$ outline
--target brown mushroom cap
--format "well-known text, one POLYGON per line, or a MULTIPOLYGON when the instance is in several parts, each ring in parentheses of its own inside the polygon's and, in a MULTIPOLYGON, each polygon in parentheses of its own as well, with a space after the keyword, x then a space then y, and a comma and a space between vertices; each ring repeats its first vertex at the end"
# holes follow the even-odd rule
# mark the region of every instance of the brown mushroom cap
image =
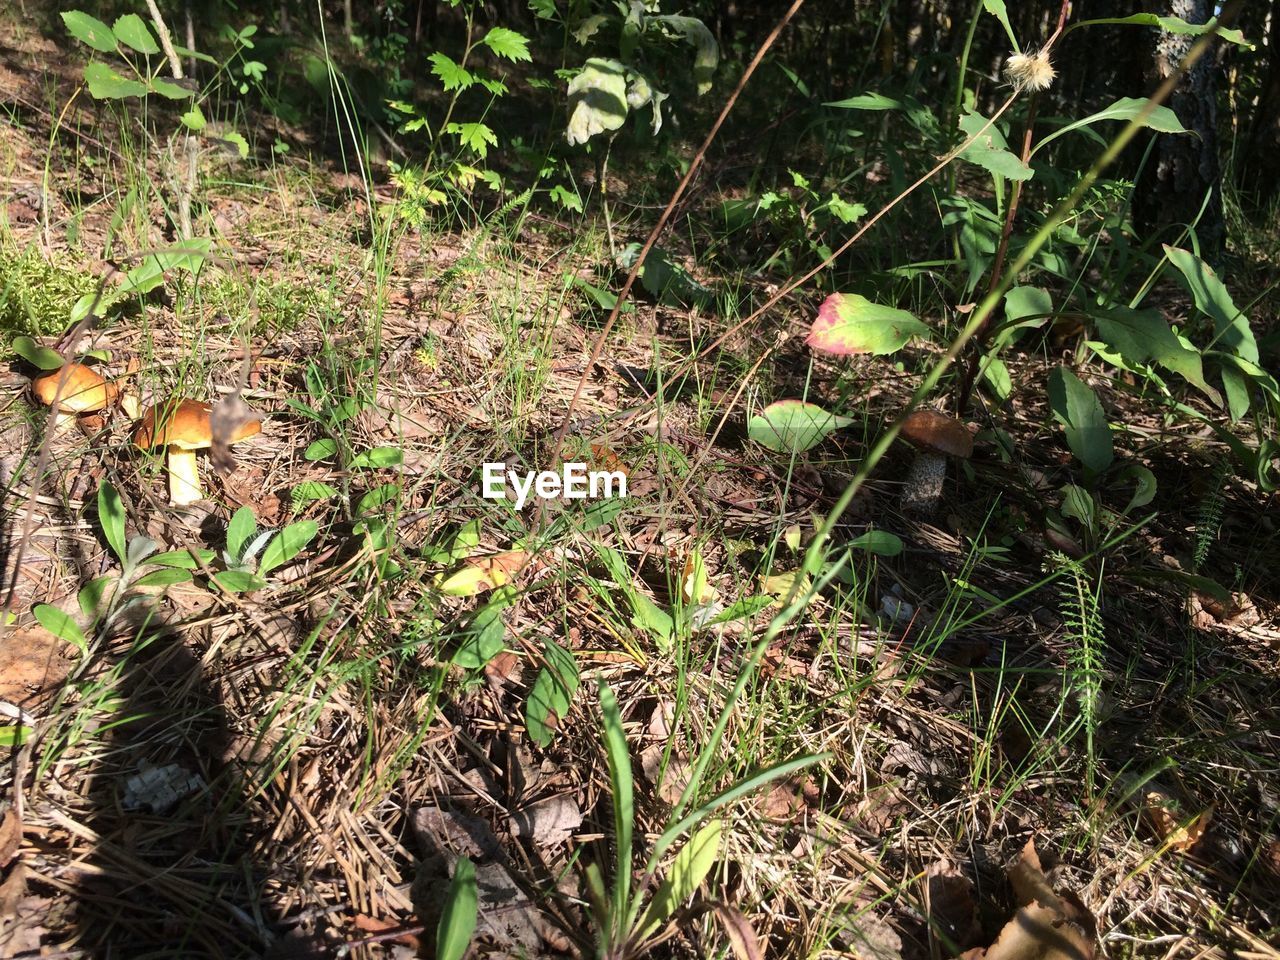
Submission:
POLYGON ((41 403, 52 407, 64 374, 66 379, 62 387, 60 407, 63 411, 74 414, 101 410, 115 401, 118 391, 115 385, 102 377, 90 367, 73 361, 63 367, 35 378, 31 383, 32 392, 41 403))
POLYGON ((900 435, 919 448, 935 453, 967 459, 971 457, 973 450, 973 438, 966 426, 962 422, 930 409, 915 410, 905 419, 900 435))
MULTIPOLYGON (((175 402, 171 401, 147 408, 133 436, 133 441, 138 447, 149 448, 161 445, 173 446, 185 450, 197 450, 211 447, 212 435, 210 416, 211 404, 187 399, 175 402), (156 428, 157 411, 161 418, 160 429, 156 428)), ((259 433, 261 429, 260 422, 255 419, 243 422, 228 442, 235 443, 259 433)))

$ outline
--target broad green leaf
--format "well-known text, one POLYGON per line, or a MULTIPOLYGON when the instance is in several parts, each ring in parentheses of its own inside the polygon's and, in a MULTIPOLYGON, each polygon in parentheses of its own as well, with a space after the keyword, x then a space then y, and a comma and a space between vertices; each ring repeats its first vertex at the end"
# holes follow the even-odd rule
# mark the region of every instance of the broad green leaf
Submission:
POLYGON ((904 544, 899 537, 886 531, 878 530, 870 530, 850 541, 850 547, 862 550, 873 555, 892 557, 899 555, 904 548, 904 544))
POLYGON ((157 551, 157 545, 155 541, 143 535, 136 535, 128 540, 124 565, 126 569, 131 570, 143 563, 157 551))
POLYGON ((1007 142, 995 124, 987 125, 987 119, 979 114, 970 112, 961 117, 959 125, 966 139, 978 134, 977 138, 960 155, 961 159, 977 164, 996 176, 1023 182, 1032 178, 1035 172, 1016 155, 1007 149, 1007 142))
POLYGON ((1220 402, 1220 395, 1205 381, 1201 354, 1183 344, 1164 319, 1160 311, 1155 309, 1140 310, 1118 305, 1093 311, 1090 316, 1099 339, 1120 354, 1126 363, 1133 365, 1155 363, 1183 377, 1216 402, 1220 402))
POLYGON ((775 402, 749 419, 748 432, 751 439, 774 451, 788 453, 804 452, 818 445, 831 433, 854 422, 851 418, 834 415, 814 404, 792 399, 775 402))
POLYGON ((228 554, 238 562, 243 558, 245 547, 256 532, 257 526, 256 518, 250 506, 241 506, 233 515, 228 523, 226 531, 226 544, 228 554))
POLYGON ((117 42, 110 28, 103 22, 81 11, 65 11, 60 14, 66 27, 74 38, 100 52, 113 53, 117 52, 117 42))
POLYGON ((403 452, 400 448, 387 446, 375 448, 352 458, 350 465, 353 469, 358 468, 385 468, 399 465, 403 463, 403 452))
POLYGON ((1038 319, 1041 324, 1053 314, 1054 308, 1051 294, 1046 289, 1030 286, 1017 286, 1010 289, 1004 296, 1006 321, 1017 324, 1026 319, 1038 319))
POLYGON ((84 74, 91 96, 97 99, 119 99, 145 96, 149 90, 146 85, 138 81, 124 77, 102 62, 95 61, 85 65, 84 74))
POLYGON ((568 88, 568 104, 569 118, 566 130, 566 139, 570 145, 581 145, 597 134, 620 129, 627 115, 626 90, 626 68, 614 59, 592 58, 587 60, 580 72, 570 82, 568 88))
POLYGON ((313 520, 302 520, 287 525, 279 533, 264 549, 258 566, 259 575, 264 577, 272 570, 292 560, 308 545, 318 532, 318 524, 313 520))
POLYGON ((468 951, 477 922, 478 906, 478 894, 475 868, 469 858, 463 856, 456 861, 452 878, 444 902, 437 930, 435 956, 440 960, 462 960, 468 951))
POLYGON ((291 504, 295 511, 309 502, 330 500, 339 495, 340 491, 335 487, 325 482, 308 480, 296 484, 291 491, 291 504))
POLYGON ((100 485, 97 496, 99 519, 104 537, 121 563, 126 562, 127 556, 125 537, 125 511, 119 494, 111 484, 105 482, 100 485))
POLYGON ((1078 521, 1087 529, 1093 530, 1096 513, 1096 504, 1091 494, 1083 488, 1074 484, 1067 484, 1062 489, 1063 500, 1061 506, 1061 513, 1078 521))
POLYGON ((1135 487, 1134 492, 1123 513, 1127 514, 1152 502, 1157 492, 1157 482, 1152 470, 1140 464, 1132 464, 1124 469, 1119 475, 1118 479, 1122 481, 1133 480, 1135 487))
POLYGON ((95 292, 82 295, 72 307, 68 316, 68 325, 75 325, 88 316, 90 309, 94 310, 95 316, 103 317, 113 298, 105 292, 101 297, 95 292))
POLYGON ((634 787, 630 756, 620 711, 616 697, 606 682, 602 679, 597 682, 607 760, 612 790, 615 856, 613 911, 615 916, 624 916, 629 904, 633 849, 632 844, 635 821, 634 787))
POLYGON ((1170 261, 1182 274, 1199 310, 1211 318, 1215 328, 1215 348, 1230 352, 1254 364, 1258 364, 1259 352, 1248 318, 1237 308, 1225 286, 1211 267, 1191 252, 1164 244, 1164 252, 1170 261))
POLYGON ((436 584, 441 593, 450 596, 464 597, 476 595, 491 585, 487 572, 479 566, 473 565, 464 565, 454 572, 437 577, 436 584))
POLYGON ((525 714, 527 730, 531 738, 543 748, 550 744, 561 721, 567 714, 580 682, 578 668, 572 653, 548 639, 545 645, 545 664, 536 677, 526 702, 525 714))
POLYGON ((989 354, 982 358, 979 374, 981 378, 990 388, 998 401, 1003 402, 1011 396, 1013 391, 1012 378, 1007 366, 1001 359, 993 354, 989 354))
POLYGON ((150 81, 150 90, 168 99, 179 100, 191 98, 195 92, 180 84, 161 77, 153 77, 150 81))
POLYGON ((772 596, 762 594, 743 598, 733 603, 716 616, 707 622, 708 626, 749 618, 774 605, 776 599, 772 596))
POLYGON ((521 61, 531 61, 528 38, 517 32, 503 27, 494 27, 487 32, 482 41, 494 54, 514 62, 521 61))
POLYGON ((146 574, 133 581, 133 586, 140 587, 162 587, 182 583, 190 582, 193 578, 191 570, 174 567, 164 567, 146 574))
POLYGON ((63 358, 58 352, 38 344, 29 336, 21 335, 13 338, 12 346, 15 353, 40 370, 50 371, 60 369, 64 363, 63 358))
POLYGON ((309 461, 316 461, 333 457, 337 451, 337 445, 334 440, 327 438, 314 441, 303 450, 303 458, 309 461))
POLYGON ((439 78, 446 92, 451 92, 465 89, 476 83, 473 75, 446 55, 440 52, 435 52, 429 56, 428 60, 431 64, 431 73, 439 78))
POLYGON ((127 272, 121 290, 128 293, 144 294, 158 287, 163 283, 164 275, 169 271, 197 272, 206 260, 212 241, 208 238, 192 238, 173 247, 150 255, 140 264, 127 272))
MULTIPOLYGON (((1171 16, 1163 16, 1152 13, 1139 13, 1124 17, 1077 21, 1071 26, 1070 30, 1091 26, 1104 25, 1137 25, 1158 27, 1165 32, 1178 35, 1199 36, 1218 29, 1218 22, 1216 16, 1203 24, 1194 24, 1180 18, 1171 16)), ((1247 41, 1239 29, 1222 29, 1219 33, 1220 38, 1228 42, 1251 49, 1255 46, 1247 41)))
POLYGON ((698 889, 717 859, 724 822, 714 818, 700 828, 677 853, 666 876, 659 885, 639 925, 635 941, 642 942, 658 930, 698 889))
POLYGON ((903 102, 875 92, 870 92, 837 101, 825 102, 823 106, 834 108, 874 111, 882 111, 906 109, 903 102))
MULTIPOLYGON (((212 578, 221 588, 231 593, 241 593, 261 589, 267 586, 266 582, 248 571, 234 570, 229 570, 216 573, 212 578)), ((169 571, 156 571, 157 574, 169 571)))
POLYGON ((445 133, 457 136, 461 145, 473 151, 482 159, 486 158, 489 146, 498 144, 497 137, 493 130, 483 123, 477 122, 455 123, 451 122, 443 128, 445 133))
POLYGON ((1088 470, 1100 473, 1111 464, 1114 455, 1111 431, 1102 407, 1093 391, 1068 369, 1060 366, 1049 374, 1048 395, 1055 418, 1063 425, 1068 445, 1074 454, 1088 470))
POLYGON ((112 29, 115 39, 134 50, 145 55, 154 55, 160 53, 160 48, 146 23, 136 14, 124 14, 116 20, 112 29))
POLYGON ((362 496, 356 505, 356 516, 363 516, 376 512, 388 503, 396 501, 402 492, 399 484, 390 482, 374 488, 362 496))
POLYGON ((694 17, 678 15, 668 15, 651 18, 670 27, 681 33, 689 44, 695 47, 695 58, 693 72, 699 96, 710 90, 719 59, 719 46, 714 36, 702 20, 694 17))
POLYGON ((1032 150, 1033 155, 1050 142, 1072 131, 1103 121, 1132 121, 1140 118, 1140 125, 1161 133, 1172 134, 1188 133, 1173 110, 1161 105, 1152 106, 1144 118, 1143 114, 1151 102, 1144 98, 1122 98, 1100 111, 1065 125, 1042 139, 1032 150))
POLYGON ((60 609, 48 604, 37 604, 32 611, 40 625, 55 636, 75 646, 83 655, 88 653, 88 643, 82 631, 70 616, 60 609))
POLYGON ((861 295, 833 293, 822 303, 806 341, 810 347, 839 356, 858 354, 886 355, 897 351, 914 337, 929 338, 930 329, 907 311, 874 303, 861 295))
POLYGON ((194 104, 190 109, 181 115, 180 120, 186 127, 194 132, 201 132, 207 125, 207 121, 199 106, 194 104))
POLYGON ((204 548, 193 548, 195 553, 199 558, 199 564, 192 554, 192 549, 175 550, 154 555, 148 558, 146 564, 151 565, 189 570, 199 569, 200 562, 208 566, 216 557, 216 551, 204 548))
POLYGON ((241 159, 247 158, 249 153, 249 146, 244 136, 237 132, 222 132, 220 139, 234 148, 241 159))
POLYGON ((671 642, 674 631, 674 622, 670 615, 655 604, 651 599, 632 584, 627 584, 624 588, 632 613, 632 625, 650 635, 655 641, 660 652, 667 653, 671 650, 671 642))
POLYGON ((77 595, 77 601, 81 611, 85 618, 92 623, 96 620, 103 605, 108 587, 116 582, 116 577, 105 576, 92 579, 80 589, 77 595))
POLYGON ((1224 364, 1220 372, 1227 404, 1227 409, 1232 422, 1237 422, 1247 414, 1251 403, 1251 399, 1248 379, 1236 368, 1224 364))
POLYGON ((986 11, 997 18, 1001 24, 1015 49, 1019 47, 1008 16, 1005 0, 983 0, 983 6, 986 11))
POLYGON ((501 616, 516 595, 511 587, 502 587, 495 591, 494 596, 475 613, 470 622, 467 636, 459 646, 452 658, 453 663, 465 669, 477 670, 483 667, 505 647, 506 626, 501 616))

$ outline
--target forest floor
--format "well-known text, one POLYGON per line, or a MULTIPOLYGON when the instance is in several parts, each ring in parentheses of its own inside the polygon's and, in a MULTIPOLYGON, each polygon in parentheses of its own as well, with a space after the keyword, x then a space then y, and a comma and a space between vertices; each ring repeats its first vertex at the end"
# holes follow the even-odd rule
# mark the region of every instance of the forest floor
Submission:
MULTIPOLYGON (((1273 957, 1280 926, 1280 680, 1273 501, 1220 467, 1226 450, 1190 427, 1171 429, 1112 388, 1110 418, 1145 446, 1160 492, 1148 523, 1118 525, 1110 545, 1051 542, 1036 520, 1070 461, 1047 412, 1028 393, 977 411, 977 453, 949 474, 943 511, 928 521, 900 514, 896 500, 913 453, 897 445, 837 527, 839 544, 879 530, 901 539, 902 553, 862 551, 748 667, 819 519, 850 480, 867 445, 908 400, 915 378, 880 359, 809 365, 807 294, 706 351, 738 315, 638 302, 588 367, 602 315, 580 282, 599 284, 609 240, 593 217, 571 226, 517 208, 478 227, 383 231, 369 213, 392 195, 296 144, 286 157, 202 154, 194 231, 214 250, 198 273, 171 272, 161 291, 123 301, 74 349, 106 350, 103 370, 135 376, 144 404, 175 394, 211 400, 237 388, 263 424, 225 475, 201 462, 210 498, 187 510, 168 506, 160 461, 133 448, 127 418, 105 415, 46 441, 46 413, 29 401, 30 368, 15 359, 1 375, 2 566, 13 616, 0 639, 0 702, 8 706, 0 841, 0 956, 226 957, 430 956, 450 870, 465 852, 482 877, 475 957, 590 955, 596 934, 581 869, 598 860, 609 877, 615 824, 598 680, 616 693, 635 774, 638 861, 644 862, 697 768, 700 804, 779 762, 818 759, 723 805, 717 859, 652 956, 724 957, 734 924, 746 924, 769 957, 938 958, 1022 936, 1040 956, 1273 957), (564 457, 629 471, 629 496, 609 511, 577 502, 523 510, 481 497, 481 462, 544 466, 581 378, 564 457), (857 383, 856 425, 799 459, 767 452, 746 438, 746 415, 772 398, 837 396, 857 383), (99 495, 106 484, 120 494, 127 534, 194 557, 187 582, 139 584, 115 597, 109 622, 86 617, 83 587, 171 567, 122 571, 99 495), (227 526, 243 505, 266 530, 314 521, 313 537, 246 591, 211 572, 251 564, 227 526), (82 649, 36 623, 36 604, 61 609, 88 637, 82 649), (1227 599, 1191 589, 1195 574, 1232 586, 1227 599)), ((0 47, 0 248, 8 302, 62 312, 134 253, 173 244, 164 149, 121 155, 128 137, 82 95, 50 134, 76 79, 56 44, 27 34, 0 47)), ((763 300, 763 281, 711 274, 690 258, 698 279, 763 300)), ((1044 356, 1010 358, 1014 384, 1043 377, 1044 356)), ((642 238, 652 212, 641 208, 613 225, 620 236, 642 238)))

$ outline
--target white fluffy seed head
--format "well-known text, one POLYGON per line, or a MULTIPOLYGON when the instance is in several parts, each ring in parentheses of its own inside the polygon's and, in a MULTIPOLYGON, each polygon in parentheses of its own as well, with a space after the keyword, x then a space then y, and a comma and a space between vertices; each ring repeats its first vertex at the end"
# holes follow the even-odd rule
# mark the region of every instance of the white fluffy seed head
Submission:
POLYGON ((1057 75, 1046 51, 1033 52, 1012 54, 1006 61, 1004 70, 1006 79, 1019 91, 1040 92, 1050 87, 1057 75))

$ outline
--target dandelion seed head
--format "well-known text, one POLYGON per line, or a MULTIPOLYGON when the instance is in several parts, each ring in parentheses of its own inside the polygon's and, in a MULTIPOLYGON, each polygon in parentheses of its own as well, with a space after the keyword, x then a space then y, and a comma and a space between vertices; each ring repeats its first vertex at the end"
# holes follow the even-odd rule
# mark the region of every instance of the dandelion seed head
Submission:
POLYGON ((1012 54, 1006 61, 1004 69, 1006 79, 1019 91, 1040 92, 1050 87, 1056 76, 1056 72, 1051 64, 1047 51, 1012 54))

